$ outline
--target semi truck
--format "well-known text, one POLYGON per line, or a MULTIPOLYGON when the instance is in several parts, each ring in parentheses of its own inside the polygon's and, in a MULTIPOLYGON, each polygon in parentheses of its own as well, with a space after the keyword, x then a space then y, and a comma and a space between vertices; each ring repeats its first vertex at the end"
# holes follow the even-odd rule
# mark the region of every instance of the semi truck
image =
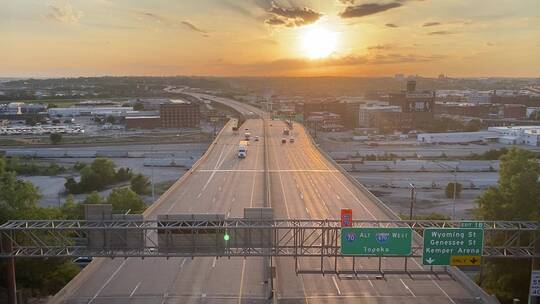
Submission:
POLYGON ((247 141, 240 141, 238 149, 238 158, 245 158, 247 156, 248 146, 249 142, 247 141))

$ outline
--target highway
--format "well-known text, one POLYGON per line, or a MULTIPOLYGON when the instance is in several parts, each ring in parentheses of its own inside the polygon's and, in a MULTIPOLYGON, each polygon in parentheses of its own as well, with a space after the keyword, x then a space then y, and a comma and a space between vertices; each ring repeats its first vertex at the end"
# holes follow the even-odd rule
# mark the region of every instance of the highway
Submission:
MULTIPOLYGON (((52 303, 248 303, 268 303, 266 279, 263 274, 266 265, 262 258, 193 258, 147 258, 130 258, 126 259, 96 259, 49 302, 52 303)), ((271 204, 276 218, 338 218, 341 207, 352 208, 356 219, 388 218, 383 211, 366 197, 323 157, 313 145, 301 125, 295 125, 292 135, 296 143, 281 144, 284 122, 268 120, 268 144, 271 204)), ((237 159, 236 152, 240 136, 232 134, 230 122, 223 130, 195 169, 183 177, 145 213, 146 218, 153 219, 159 214, 192 213, 224 213, 231 217, 242 217, 244 207, 263 206, 264 172, 263 141, 251 141, 246 159, 237 159)), ((273 260, 276 267, 275 300, 282 304, 303 303, 472 303, 472 295, 449 276, 441 275, 437 278, 425 275, 387 275, 382 281, 373 276, 361 276, 306 274, 296 276, 293 258, 281 258, 273 260)), ((260 110, 229 99, 200 95, 233 106, 246 115, 262 114, 260 110)), ((248 119, 242 127, 241 132, 246 128, 254 135, 263 136, 263 119, 248 119)), ((376 269, 379 260, 363 258, 356 261, 356 269, 376 269)), ((402 259, 383 259, 383 268, 403 268, 402 259)), ((316 269, 320 263, 319 259, 299 261, 301 269, 316 269)), ((340 268, 350 268, 350 261, 340 261, 340 268)), ((410 259, 409 267, 419 269, 417 262, 410 259)), ((327 259, 324 268, 331 268, 334 261, 327 259)))

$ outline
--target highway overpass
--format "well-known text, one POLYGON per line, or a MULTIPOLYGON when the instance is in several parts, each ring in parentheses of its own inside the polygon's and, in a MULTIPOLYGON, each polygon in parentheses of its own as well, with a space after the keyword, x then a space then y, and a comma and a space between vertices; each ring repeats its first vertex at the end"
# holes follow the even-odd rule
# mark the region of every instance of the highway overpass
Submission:
MULTIPOLYGON (((474 286, 466 286, 447 275, 386 275, 383 279, 371 274, 358 276, 327 274, 296 274, 293 258, 275 258, 274 299, 268 299, 269 282, 264 258, 199 258, 158 258, 96 259, 49 302, 52 303, 272 303, 412 303, 475 303, 474 286)), ((155 219, 158 214, 220 212, 232 217, 242 217, 243 207, 259 207, 264 205, 265 170, 264 141, 267 141, 270 205, 274 210, 274 218, 339 218, 340 208, 352 208, 356 219, 389 219, 389 213, 350 180, 314 146, 302 125, 295 124, 292 134, 296 143, 281 144, 284 122, 256 118, 247 120, 241 128, 261 137, 262 141, 250 143, 248 157, 240 160, 236 155, 239 138, 231 129, 232 121, 225 126, 207 152, 194 166, 145 212, 146 219, 155 219), (267 137, 263 138, 263 123, 267 124, 267 137)), ((242 113, 264 115, 260 110, 229 99, 203 96, 234 107, 242 113)), ((303 258, 299 263, 299 269, 307 272, 320 268, 320 259, 303 258)), ((355 269, 377 269, 378 258, 357 258, 355 269)), ((403 269, 405 258, 382 258, 382 266, 386 269, 403 269)), ((408 264, 410 269, 422 269, 417 260, 410 258, 408 264)), ((351 269, 350 260, 342 260, 338 266, 351 269)), ((333 259, 324 259, 324 266, 332 270, 333 259)))

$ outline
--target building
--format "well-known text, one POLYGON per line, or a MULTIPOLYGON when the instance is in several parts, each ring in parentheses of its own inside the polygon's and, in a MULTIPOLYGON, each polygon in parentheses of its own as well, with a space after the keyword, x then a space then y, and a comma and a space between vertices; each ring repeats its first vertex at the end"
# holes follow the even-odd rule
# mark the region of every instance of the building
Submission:
POLYGON ((126 117, 125 120, 125 125, 127 129, 149 129, 160 128, 161 126, 161 121, 160 116, 135 116, 131 117, 126 117))
POLYGON ((327 112, 336 114, 340 116, 342 127, 347 127, 345 128, 352 129, 358 127, 358 118, 360 103, 356 102, 339 101, 333 100, 329 101, 325 100, 326 101, 319 102, 303 103, 303 117, 309 117, 315 115, 312 113, 323 112, 327 112))
POLYGON ((341 122, 341 117, 337 114, 329 112, 311 112, 311 115, 307 117, 306 121, 309 126, 316 129, 321 131, 332 132, 343 131, 344 127, 341 122))
POLYGON ((52 117, 54 116, 59 117, 63 117, 67 116, 71 117, 78 116, 126 116, 128 113, 133 111, 133 107, 68 107, 66 108, 52 108, 48 109, 48 114, 52 117))
POLYGON ((533 146, 539 146, 540 126, 510 126, 508 127, 489 127, 487 131, 493 131, 498 133, 499 138, 499 142, 504 144, 517 145, 523 144, 533 146))
POLYGON ((498 137, 498 132, 482 131, 477 132, 459 132, 437 133, 421 133, 417 134, 417 141, 424 143, 468 143, 475 142, 496 141, 498 137))
POLYGON ((393 93, 389 94, 389 99, 390 105, 399 106, 401 109, 401 115, 391 114, 385 114, 391 119, 401 119, 394 124, 398 126, 400 130, 408 130, 417 128, 419 126, 425 125, 433 120, 433 112, 435 101, 435 93, 431 91, 416 91, 416 81, 412 80, 407 81, 407 90, 399 93, 393 93))
POLYGON ((381 116, 379 113, 390 112, 401 112, 401 108, 399 106, 389 105, 363 105, 359 107, 358 124, 359 127, 369 128, 373 127, 378 128, 381 121, 377 119, 381 116))
POLYGON ((434 109, 434 114, 441 114, 461 116, 470 117, 484 118, 488 118, 492 110, 492 106, 489 104, 483 104, 461 103, 436 103, 434 109))
POLYGON ((526 117, 527 108, 525 105, 517 104, 505 104, 503 110, 503 117, 506 119, 514 119, 518 120, 525 119, 526 117))
POLYGON ((199 126, 200 120, 200 112, 199 105, 194 103, 181 100, 171 100, 170 103, 161 104, 160 109, 161 126, 164 128, 195 128, 199 126))

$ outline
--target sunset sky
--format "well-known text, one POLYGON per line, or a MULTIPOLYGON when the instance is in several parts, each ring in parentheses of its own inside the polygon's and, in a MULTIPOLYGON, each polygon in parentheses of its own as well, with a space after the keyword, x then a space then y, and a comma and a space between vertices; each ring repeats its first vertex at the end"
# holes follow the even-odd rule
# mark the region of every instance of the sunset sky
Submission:
POLYGON ((206 75, 229 76, 386 76, 401 73, 435 77, 442 72, 451 76, 517 76, 540 77, 540 0, 534 0, 310 0, 50 0, 2 0, 0 12, 0 76, 88 76, 111 75, 206 75))

